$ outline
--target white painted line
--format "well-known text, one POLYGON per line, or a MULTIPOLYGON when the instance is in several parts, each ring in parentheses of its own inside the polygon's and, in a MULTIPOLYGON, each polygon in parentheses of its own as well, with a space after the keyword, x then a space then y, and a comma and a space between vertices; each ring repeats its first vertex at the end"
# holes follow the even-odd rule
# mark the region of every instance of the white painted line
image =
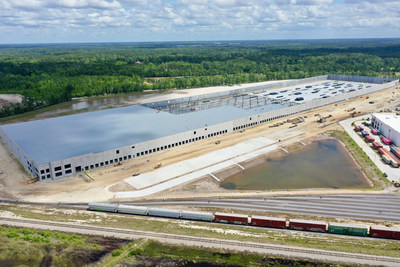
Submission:
POLYGON ((300 141, 299 141, 302 145, 306 146, 306 144, 304 142, 300 141))
POLYGON ((280 147, 284 152, 289 153, 287 150, 281 147, 280 147))
POLYGON ((214 174, 210 173, 209 174, 210 176, 219 182, 220 182, 220 178, 219 180, 214 174))
POLYGON ((245 170, 245 168, 239 164, 237 163, 234 164, 236 165, 242 169, 243 170, 245 170))

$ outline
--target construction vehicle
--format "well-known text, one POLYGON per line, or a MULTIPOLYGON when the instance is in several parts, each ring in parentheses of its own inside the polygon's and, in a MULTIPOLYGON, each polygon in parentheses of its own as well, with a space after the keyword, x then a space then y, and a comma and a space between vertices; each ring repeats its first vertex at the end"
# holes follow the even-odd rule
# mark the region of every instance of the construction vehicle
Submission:
POLYGON ((320 118, 316 121, 320 123, 326 122, 326 119, 332 117, 332 115, 329 115, 324 117, 319 114, 316 115, 320 118))

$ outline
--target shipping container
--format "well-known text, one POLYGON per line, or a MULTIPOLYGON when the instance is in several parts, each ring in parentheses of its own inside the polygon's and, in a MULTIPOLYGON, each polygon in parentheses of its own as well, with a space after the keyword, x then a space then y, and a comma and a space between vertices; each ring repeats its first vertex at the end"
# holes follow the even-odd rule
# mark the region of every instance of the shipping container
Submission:
POLYGON ((379 154, 384 155, 386 154, 385 149, 382 147, 378 149, 379 154))
POLYGON ((148 215, 153 216, 162 217, 175 218, 179 218, 180 216, 180 212, 179 210, 167 209, 150 207, 149 209, 148 207, 148 215))
POLYGON ((368 135, 366 132, 367 131, 361 131, 362 138, 363 137, 364 137, 368 135))
POLYGON ((248 215, 240 214, 236 214, 224 213, 216 212, 215 215, 215 222, 227 223, 236 224, 240 224, 247 225, 248 223, 248 215))
POLYGON ((385 238, 400 239, 400 229, 398 228, 379 227, 375 226, 371 226, 370 229, 370 236, 372 237, 385 238))
POLYGON ((360 132, 361 131, 361 127, 359 126, 355 126, 355 131, 360 132))
POLYGON ((366 137, 365 135, 365 139, 366 141, 371 143, 375 141, 375 139, 371 136, 367 135, 366 137))
POLYGON ((265 216, 252 216, 251 219, 251 225, 256 226, 268 227, 277 228, 286 228, 286 219, 284 218, 264 217, 265 216))
POLYGON ((328 226, 328 231, 329 233, 340 234, 350 235, 361 236, 367 236, 368 232, 368 227, 363 225, 356 225, 337 223, 329 223, 328 226))
POLYGON ((394 168, 398 168, 400 165, 397 161, 392 158, 391 157, 390 163, 394 168))
POLYGON ((389 139, 382 136, 381 139, 382 142, 387 145, 391 145, 393 142, 389 139))
POLYGON ((131 214, 138 215, 147 215, 148 209, 147 207, 137 206, 126 205, 120 204, 118 207, 118 212, 121 213, 131 214))
POLYGON ((377 135, 380 133, 375 129, 374 128, 371 130, 372 134, 377 135))
POLYGON ((301 230, 319 232, 326 232, 326 228, 327 226, 326 222, 318 221, 301 220, 295 219, 290 219, 289 222, 289 228, 295 230, 301 230))
POLYGON ((377 142, 373 142, 372 144, 375 149, 378 149, 383 147, 381 143, 377 142))
POLYGON ((391 160, 390 159, 387 155, 383 154, 382 157, 382 159, 385 163, 390 164, 391 164, 391 160))
POLYGON ((98 211, 113 212, 117 212, 118 204, 104 203, 89 203, 88 206, 88 210, 98 211))
POLYGON ((393 154, 398 158, 400 158, 400 151, 398 151, 393 154))
POLYGON ((398 151, 394 146, 391 146, 390 149, 391 152, 394 153, 398 151))
POLYGON ((397 156, 390 152, 385 149, 384 149, 386 153, 386 155, 390 158, 392 166, 397 168, 398 167, 400 166, 400 161, 397 157, 397 156))
POLYGON ((187 211, 181 211, 181 218, 184 219, 192 220, 207 221, 213 221, 213 213, 205 212, 187 211))

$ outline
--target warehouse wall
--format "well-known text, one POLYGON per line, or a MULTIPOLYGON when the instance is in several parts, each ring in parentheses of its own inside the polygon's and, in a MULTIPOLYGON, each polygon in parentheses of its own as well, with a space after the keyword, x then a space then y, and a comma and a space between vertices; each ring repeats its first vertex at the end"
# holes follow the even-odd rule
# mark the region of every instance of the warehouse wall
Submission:
POLYGON ((1 127, 0 130, 0 135, 18 159, 23 166, 34 176, 37 177, 39 172, 39 167, 20 147, 14 140, 14 139, 9 136, 1 127))
POLYGON ((264 85, 250 87, 219 92, 189 97, 186 97, 175 99, 161 101, 144 104, 142 105, 151 108, 163 107, 168 105, 179 104, 181 103, 197 101, 205 99, 214 98, 233 95, 237 95, 242 93, 262 91, 263 90, 273 89, 292 86, 306 83, 310 83, 318 81, 326 80, 328 77, 328 75, 322 75, 324 76, 319 76, 308 78, 296 80, 292 80, 280 82, 264 85))
MULTIPOLYGON (((110 165, 166 150, 194 142, 254 126, 274 120, 306 111, 347 100, 352 98, 393 87, 396 81, 385 84, 377 84, 365 89, 348 93, 338 95, 324 99, 317 99, 301 104, 259 114, 243 118, 214 125, 208 125, 198 129, 177 134, 165 137, 114 149, 98 153, 91 153, 48 163, 38 166, 38 175, 35 170, 30 169, 33 175, 39 177, 40 180, 51 179, 56 179, 71 175, 81 171, 86 171, 110 165)), ((296 84, 328 79, 327 76, 320 76, 311 78, 294 81, 283 82, 278 84, 283 87, 291 86, 296 84)), ((15 142, 9 141, 10 145, 17 156, 21 159, 27 158, 25 153, 19 151, 15 142), (18 149, 14 151, 13 147, 18 149)), ((278 86, 274 83, 273 88, 278 86)), ((37 165, 33 162, 32 165, 37 165)), ((28 165, 24 164, 25 168, 28 165)))
POLYGON ((341 75, 329 74, 328 77, 328 79, 333 80, 346 81, 361 82, 370 83, 381 84, 393 81, 395 80, 390 78, 368 77, 362 76, 357 76, 341 75))
MULTIPOLYGON (((400 145, 400 133, 393 128, 388 124, 381 120, 377 117, 372 114, 372 119, 373 127, 374 127, 378 130, 386 137, 392 140, 395 145, 398 146, 400 145)), ((393 117, 394 114, 391 114, 388 116, 393 117)))

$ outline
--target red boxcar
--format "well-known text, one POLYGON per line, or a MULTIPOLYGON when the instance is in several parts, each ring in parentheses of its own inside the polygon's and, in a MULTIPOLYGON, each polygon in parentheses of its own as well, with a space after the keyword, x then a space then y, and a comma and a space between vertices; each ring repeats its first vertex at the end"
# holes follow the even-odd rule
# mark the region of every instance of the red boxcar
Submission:
POLYGON ((370 231, 370 236, 372 237, 385 238, 400 239, 400 229, 396 228, 379 227, 375 226, 371 226, 370 231))
POLYGON ((234 224, 240 224, 247 225, 248 223, 248 215, 239 214, 235 214, 225 213, 216 212, 215 215, 215 222, 227 223, 234 224))
POLYGON ((327 228, 327 226, 326 222, 316 221, 300 220, 294 219, 290 219, 289 222, 289 228, 295 230, 301 230, 319 232, 326 232, 327 228))
POLYGON ((259 216, 252 216, 251 219, 251 225, 256 226, 268 227, 277 228, 286 228, 286 219, 284 218, 278 218, 259 216))

